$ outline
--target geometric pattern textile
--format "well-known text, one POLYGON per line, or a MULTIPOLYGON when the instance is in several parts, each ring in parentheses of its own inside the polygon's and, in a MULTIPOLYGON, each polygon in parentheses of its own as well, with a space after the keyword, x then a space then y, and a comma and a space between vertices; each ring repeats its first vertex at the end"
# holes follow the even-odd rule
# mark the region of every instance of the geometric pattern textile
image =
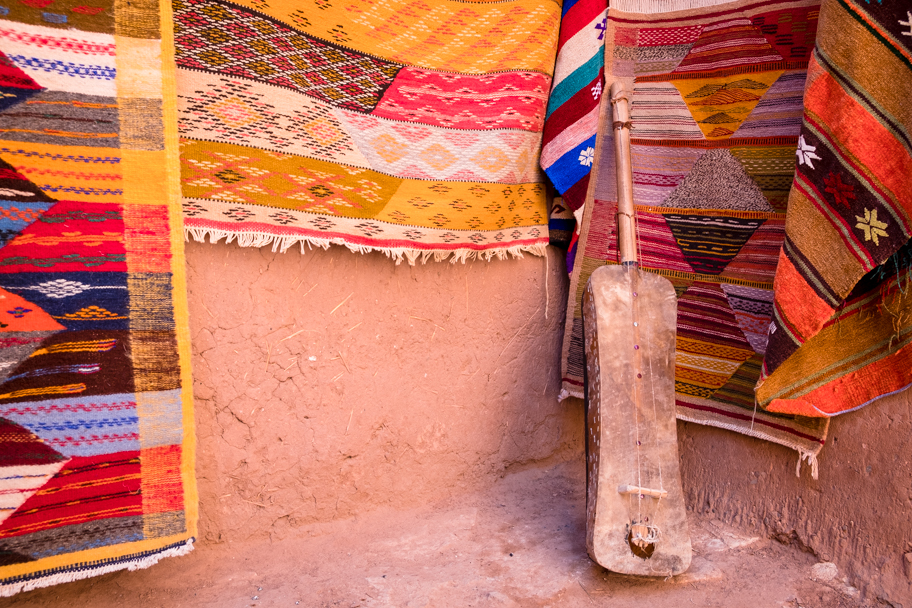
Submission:
POLYGON ((192 550, 197 521, 190 359, 179 185, 179 165, 170 5, 146 1, 133 2, 44 0, 8 3, 0 23, 0 281, 0 513, 0 596, 124 569, 138 569, 192 550))
POLYGON ((773 411, 815 416, 830 416, 856 409, 880 397, 912 385, 912 297, 908 285, 912 263, 912 111, 912 14, 908 3, 874 3, 845 0, 825 0, 821 8, 819 33, 808 73, 803 120, 796 153, 797 169, 789 200, 785 240, 775 284, 774 314, 758 397, 761 406, 773 411))
POLYGON ((236 240, 243 246, 271 245, 283 251, 293 246, 340 244, 359 252, 378 250, 400 261, 505 257, 529 252, 541 255, 548 243, 548 198, 538 160, 559 20, 559 6, 547 0, 512 0, 502 3, 468 3, 452 0, 427 4, 398 0, 383 3, 320 0, 313 11, 290 1, 173 0, 185 231, 198 240, 236 240))
MULTIPOLYGON (((773 290, 779 251, 785 238, 787 187, 793 173, 802 112, 802 87, 793 85, 806 73, 817 25, 817 0, 712 2, 672 12, 664 0, 632 0, 619 7, 612 2, 604 26, 606 83, 620 80, 631 93, 631 151, 635 213, 641 267, 671 280, 678 296, 675 390, 678 418, 740 432, 791 447, 816 468, 816 457, 826 438, 827 421, 765 411, 757 406, 754 389, 760 375, 773 309, 773 290)), ((572 271, 564 341, 561 397, 582 397, 584 368, 580 298, 591 273, 601 265, 619 263, 615 224, 617 193, 610 104, 603 100, 591 157, 592 167, 572 271)))

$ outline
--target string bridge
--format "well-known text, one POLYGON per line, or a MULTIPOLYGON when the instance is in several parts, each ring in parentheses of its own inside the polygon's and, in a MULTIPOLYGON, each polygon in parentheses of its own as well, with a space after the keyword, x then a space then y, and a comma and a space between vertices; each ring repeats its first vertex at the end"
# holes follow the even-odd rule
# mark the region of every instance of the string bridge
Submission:
POLYGON ((666 498, 668 494, 667 490, 648 488, 632 485, 625 484, 618 486, 618 493, 623 494, 636 494, 658 498, 666 498))

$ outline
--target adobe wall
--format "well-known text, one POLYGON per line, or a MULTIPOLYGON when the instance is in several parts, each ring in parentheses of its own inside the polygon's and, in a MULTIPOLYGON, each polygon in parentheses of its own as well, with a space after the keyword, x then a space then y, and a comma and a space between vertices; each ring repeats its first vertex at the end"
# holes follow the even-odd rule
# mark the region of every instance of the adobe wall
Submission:
POLYGON ((356 255, 341 247, 281 253, 221 244, 186 244, 197 424, 201 538, 207 541, 241 540, 261 537, 282 538, 301 526, 351 517, 381 506, 400 508, 440 500, 516 468, 576 457, 582 451, 582 409, 558 405, 559 356, 567 282, 561 254, 549 251, 547 299, 545 258, 536 257, 489 262, 406 264, 398 266, 381 254, 356 255))
MULTIPOLYGON (((229 245, 188 243, 187 254, 197 420, 201 531, 203 542, 286 537, 300 527, 351 517, 381 507, 404 508, 447 498, 513 470, 565 460, 583 461, 583 404, 574 398, 558 405, 559 355, 567 285, 562 253, 551 249, 547 263, 541 258, 460 264, 395 265, 382 254, 357 255, 340 248, 281 254, 229 245)), ((796 452, 719 429, 679 422, 683 480, 689 507, 730 523, 801 543, 824 560, 831 560, 868 592, 912 608, 912 592, 903 555, 912 552, 912 406, 912 392, 905 392, 833 420, 829 440, 820 457, 820 480, 812 480, 807 466, 795 477, 796 452)))
POLYGON ((906 391, 877 401, 857 411, 832 419, 828 439, 819 457, 819 480, 812 480, 809 468, 803 464, 800 478, 795 476, 796 453, 786 448, 719 429, 679 422, 679 443, 685 493, 689 506, 721 520, 799 543, 825 561, 834 561, 851 583, 863 589, 870 600, 889 599, 897 606, 912 607, 912 426, 912 391, 906 391))

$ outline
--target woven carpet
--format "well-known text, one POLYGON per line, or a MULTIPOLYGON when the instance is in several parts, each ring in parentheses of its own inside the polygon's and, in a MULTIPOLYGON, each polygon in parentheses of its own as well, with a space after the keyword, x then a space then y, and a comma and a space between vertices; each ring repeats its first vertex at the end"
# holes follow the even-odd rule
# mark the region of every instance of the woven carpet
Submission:
MULTIPOLYGON (((666 0, 634 0, 612 4, 603 27, 606 81, 621 79, 632 93, 631 113, 634 196, 642 267, 668 277, 678 293, 678 333, 676 349, 676 395, 679 419, 730 429, 791 447, 813 465, 826 437, 827 421, 768 412, 756 407, 754 388, 760 376, 773 309, 773 288, 779 250, 785 236, 786 209, 802 120, 802 95, 818 21, 818 0, 771 0, 712 3, 684 2, 685 9, 668 12, 666 0)), ((580 298, 592 270, 605 263, 617 263, 615 228, 616 190, 609 104, 601 100, 597 143, 591 156, 578 161, 592 165, 572 273, 563 352, 563 396, 583 396, 583 351, 580 298)))
POLYGON ((902 389, 912 383, 912 245, 912 103, 912 7, 909 3, 826 0, 822 3, 817 43, 808 74, 803 124, 797 148, 797 171, 789 200, 785 242, 776 277, 773 324, 757 400, 771 411, 826 417, 860 407, 879 397, 902 389))
POLYGON ((5 4, 0 22, 0 357, 0 596, 113 571, 146 567, 165 556, 185 553, 192 548, 197 509, 193 462, 194 443, 182 232, 180 228, 179 181, 170 7, 146 0, 128 2, 46 0, 5 4))
POLYGON ((397 259, 459 259, 541 253, 548 242, 548 204, 538 158, 560 15, 559 4, 549 0, 511 0, 503 2, 319 0, 305 8, 290 0, 174 0, 182 177, 186 231, 199 240, 237 239, 241 245, 275 247, 342 244, 355 251, 379 250, 397 259))

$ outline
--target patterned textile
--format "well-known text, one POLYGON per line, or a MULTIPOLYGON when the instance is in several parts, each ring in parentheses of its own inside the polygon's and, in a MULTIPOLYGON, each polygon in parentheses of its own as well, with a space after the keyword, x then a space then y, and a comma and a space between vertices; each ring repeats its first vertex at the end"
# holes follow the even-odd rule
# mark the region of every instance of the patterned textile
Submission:
POLYGON ((604 88, 604 56, 607 0, 565 0, 562 9, 562 16, 552 91, 549 99, 542 144, 541 165, 552 182, 563 196, 566 205, 573 211, 582 207, 586 196, 594 153, 599 110, 599 101, 604 88))
POLYGON ((826 0, 822 3, 817 44, 808 73, 803 124, 797 150, 797 170, 789 201, 785 241, 776 276, 773 323, 758 398, 760 405, 774 411, 813 416, 829 416, 858 408, 879 397, 902 389, 912 382, 912 292, 908 289, 912 270, 912 86, 912 14, 909 3, 826 0))
POLYGON ((129 2, 46 0, 6 4, 0 24, 0 356, 0 596, 113 571, 146 567, 165 557, 191 550, 196 524, 192 415, 182 233, 180 229, 178 147, 174 95, 170 7, 143 0, 129 2))
POLYGON ((556 197, 552 203, 549 219, 549 244, 563 249, 567 249, 572 239, 576 225, 576 220, 572 211, 567 207, 562 198, 556 197))
MULTIPOLYGON (((606 81, 621 79, 632 94, 631 113, 633 178, 641 267, 668 277, 678 293, 678 333, 676 351, 676 395, 679 419, 731 429, 794 448, 813 464, 826 436, 827 421, 769 413, 756 408, 754 392, 767 346, 767 332, 773 309, 773 286, 779 250, 785 235, 786 207, 801 123, 803 87, 818 20, 818 0, 746 0, 671 12, 656 10, 665 0, 626 2, 627 12, 611 7, 605 29, 606 81)), ((580 297, 591 272, 601 264, 618 262, 615 228, 616 190, 609 103, 602 101, 598 141, 572 275, 565 336, 562 396, 582 396, 583 356, 580 297)))
POLYGON ((497 3, 342 0, 321 0, 304 10, 294 1, 236 0, 174 0, 182 177, 186 231, 199 240, 237 239, 241 245, 261 246, 269 243, 283 251, 294 244, 343 244, 355 251, 381 250, 398 260, 434 259, 540 254, 548 243, 548 204, 538 157, 559 21, 559 6, 551 0, 512 0, 497 3))

